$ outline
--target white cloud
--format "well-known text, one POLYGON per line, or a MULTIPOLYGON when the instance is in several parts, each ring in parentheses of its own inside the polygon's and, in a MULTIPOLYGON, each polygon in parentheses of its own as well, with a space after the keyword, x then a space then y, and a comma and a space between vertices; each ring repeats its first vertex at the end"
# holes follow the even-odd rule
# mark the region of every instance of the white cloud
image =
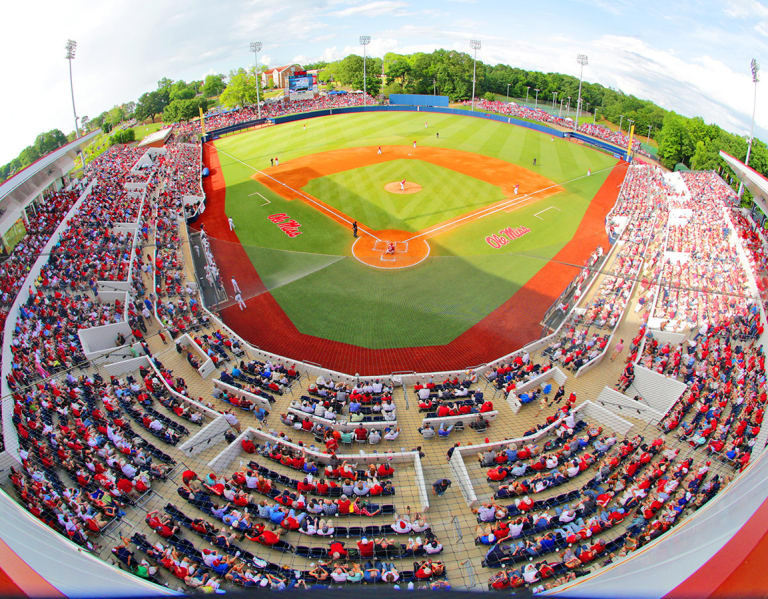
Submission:
MULTIPOLYGON (((259 63, 277 65, 339 59, 349 53, 362 54, 357 38, 362 32, 373 37, 367 54, 382 57, 387 51, 410 52, 445 48, 470 53, 469 39, 476 38, 484 42, 477 58, 489 64, 504 63, 525 68, 578 75, 575 54, 583 51, 591 58, 584 79, 624 90, 687 115, 698 115, 740 132, 748 130, 752 99, 748 62, 753 55, 768 66, 768 0, 705 0, 698 11, 657 0, 641 3, 623 0, 607 5, 605 0, 557 0, 524 9, 516 3, 461 0, 286 0, 268 3, 263 0, 222 0, 215 11, 203 0, 189 0, 180 11, 176 3, 156 2, 151 11, 137 10, 135 3, 118 0, 94 4, 85 0, 70 0, 66 3, 46 3, 43 12, 36 3, 11 3, 3 8, 5 24, 35 23, 34 28, 7 26, 0 37, 0 50, 6 56, 23 56, 25 60, 6 60, 3 75, 13 92, 0 95, 0 114, 7 114, 0 139, 0 164, 12 158, 40 132, 57 127, 68 133, 73 127, 68 75, 63 46, 68 36, 79 42, 73 73, 78 114, 93 117, 117 103, 136 99, 164 76, 187 81, 254 65, 248 42, 259 39, 265 45, 259 63), (131 33, 129 44, 116 39, 123 30, 131 33), (622 12, 619 20, 610 10, 622 12)), ((767 96, 759 89, 757 124, 768 130, 767 96)))
POLYGON ((768 7, 757 0, 727 0, 724 12, 729 16, 735 18, 747 18, 751 19, 758 18, 768 18, 768 7))
POLYGON ((408 13, 403 10, 408 6, 405 2, 394 0, 379 0, 375 1, 353 6, 333 12, 332 15, 337 17, 364 16, 375 16, 388 15, 403 16, 408 13))
POLYGON ((336 46, 332 46, 324 49, 321 55, 321 60, 327 62, 331 62, 339 59, 344 56, 338 50, 336 46))

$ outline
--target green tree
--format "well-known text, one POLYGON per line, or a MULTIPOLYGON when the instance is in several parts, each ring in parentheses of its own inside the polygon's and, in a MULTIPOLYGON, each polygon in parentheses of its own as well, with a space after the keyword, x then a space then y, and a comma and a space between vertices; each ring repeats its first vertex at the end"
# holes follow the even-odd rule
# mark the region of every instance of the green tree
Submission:
POLYGON ((54 129, 47 132, 39 134, 35 140, 34 147, 36 152, 39 157, 43 156, 59 148, 67 143, 67 137, 58 129, 54 129))
POLYGON ((230 73, 229 82, 220 97, 220 101, 224 106, 231 107, 253 105, 257 100, 257 87, 260 83, 259 78, 254 75, 252 71, 248 72, 241 68, 230 73))
POLYGON ((142 120, 149 118, 153 119, 157 114, 162 114, 169 101, 160 91, 154 91, 146 92, 140 97, 134 114, 137 119, 142 120))
POLYGON ((124 109, 120 106, 115 106, 108 112, 105 121, 109 123, 111 126, 113 128, 120 123, 124 121, 126 117, 124 109))
POLYGON ((659 136, 659 158, 662 164, 668 168, 672 169, 678 163, 690 164, 690 160, 694 153, 695 149, 691 135, 684 118, 670 111, 664 118, 662 129, 659 136))
POLYGON ((197 94, 195 84, 188 84, 182 80, 180 80, 173 83, 169 88, 169 99, 171 102, 175 100, 184 100, 194 98, 197 94))
POLYGON ((224 74, 219 74, 217 75, 207 75, 202 86, 202 92, 204 96, 208 98, 217 96, 222 93, 226 86, 224 82, 224 74))
POLYGON ((110 145, 121 144, 126 144, 135 141, 135 131, 132 127, 128 129, 124 129, 116 132, 110 137, 110 145))
POLYGON ((406 56, 400 55, 393 53, 387 53, 384 58, 384 69, 386 78, 388 83, 398 82, 403 90, 408 89, 411 83, 412 68, 406 56))
POLYGON ((173 100, 165 109, 163 113, 163 118, 164 122, 169 123, 183 121, 187 121, 199 116, 200 108, 204 113, 208 107, 208 100, 205 98, 193 98, 185 99, 173 100))

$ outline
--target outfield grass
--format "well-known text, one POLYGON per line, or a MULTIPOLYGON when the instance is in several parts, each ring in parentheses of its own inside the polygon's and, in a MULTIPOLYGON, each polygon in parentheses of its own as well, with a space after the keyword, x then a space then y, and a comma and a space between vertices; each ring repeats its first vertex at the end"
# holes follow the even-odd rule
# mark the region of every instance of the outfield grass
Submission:
MULTIPOLYGON (((341 115, 291 123, 221 139, 216 142, 226 182, 226 213, 236 221, 238 235, 255 267, 277 301, 303 333, 372 348, 402 347, 446 344, 495 309, 530 279, 573 235, 594 194, 617 161, 610 155, 521 127, 464 116, 392 112, 386 113, 341 115), (251 178, 254 170, 269 167, 269 157, 279 156, 282 165, 294 158, 342 147, 411 144, 415 139, 419 145, 434 145, 483 154, 530 168, 536 156, 538 173, 561 185, 565 191, 519 211, 498 213, 431 239, 432 253, 428 260, 416 267, 399 271, 381 271, 365 266, 351 256, 351 232, 304 202, 285 200, 251 178), (506 227, 528 226, 532 231, 498 250, 486 244, 485 237, 506 227), (290 239, 266 217, 281 211, 300 223, 302 234, 290 239)), ((347 206, 344 212, 385 207, 383 200, 374 200, 381 179, 368 190, 362 178, 353 191, 361 206, 347 206)), ((465 211, 454 204, 448 193, 437 193, 423 209, 468 212, 472 207, 472 194, 464 196, 465 211)), ((381 218, 402 219, 407 216, 402 209, 381 218)), ((399 196, 409 202, 423 195, 399 196)), ((326 190, 314 190, 320 199, 326 190)))
POLYGON ((143 125, 138 125, 132 128, 135 133, 135 141, 138 142, 142 141, 148 135, 163 128, 163 123, 151 123, 143 125))
POLYGON ((375 230, 394 229, 416 232, 429 226, 461 215, 505 198, 499 187, 425 161, 400 159, 315 179, 304 186, 304 190, 337 208, 349 216, 375 230), (404 178, 422 186, 422 190, 415 194, 399 194, 386 191, 384 187, 387 183, 399 181, 404 178))

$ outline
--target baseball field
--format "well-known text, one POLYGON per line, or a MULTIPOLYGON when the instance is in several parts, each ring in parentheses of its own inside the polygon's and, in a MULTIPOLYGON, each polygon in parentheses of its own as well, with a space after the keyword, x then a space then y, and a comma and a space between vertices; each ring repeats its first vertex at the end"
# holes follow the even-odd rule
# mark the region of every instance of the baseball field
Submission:
MULTIPOLYGON (((464 116, 432 114, 382 112, 321 117, 263 128, 217 140, 204 148, 205 161, 213 173, 205 182, 209 206, 202 218, 227 285, 235 275, 248 307, 242 312, 235 304, 221 312, 229 324, 262 348, 303 358, 329 365, 331 346, 352 353, 393 354, 395 350, 445 347, 463 340, 472 347, 485 340, 492 345, 504 339, 519 346, 538 333, 538 321, 598 243, 607 247, 602 220, 614 202, 624 172, 613 157, 584 146, 514 125, 464 116)), ((498 354, 510 347, 483 348, 498 354)), ((406 357, 380 367, 405 364, 406 357)), ((476 357, 464 351, 458 361, 476 357)))

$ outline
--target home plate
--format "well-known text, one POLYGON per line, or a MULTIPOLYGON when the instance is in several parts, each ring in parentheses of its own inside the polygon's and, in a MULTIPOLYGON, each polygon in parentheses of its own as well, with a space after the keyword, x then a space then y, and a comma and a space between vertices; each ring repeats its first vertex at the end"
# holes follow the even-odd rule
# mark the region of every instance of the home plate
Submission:
POLYGON ((554 209, 558 211, 560 211, 560 209, 556 207, 552 206, 549 207, 544 209, 534 214, 534 218, 535 217, 541 220, 545 220, 543 218, 539 216, 541 214, 549 210, 554 209))

